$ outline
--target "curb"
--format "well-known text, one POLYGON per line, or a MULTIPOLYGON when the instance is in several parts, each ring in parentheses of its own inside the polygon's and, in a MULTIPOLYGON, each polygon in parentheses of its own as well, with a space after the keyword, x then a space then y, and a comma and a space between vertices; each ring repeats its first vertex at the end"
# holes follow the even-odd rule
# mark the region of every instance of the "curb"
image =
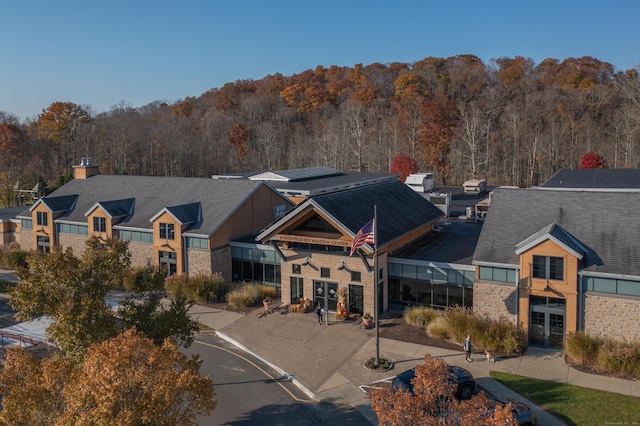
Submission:
POLYGON ((258 359, 282 375, 291 382, 303 392, 311 399, 316 400, 315 394, 307 388, 300 382, 288 373, 277 366, 268 361, 257 354, 253 352, 245 346, 221 332, 216 330, 215 334, 222 339, 232 344, 245 352, 250 354, 254 357, 258 359))

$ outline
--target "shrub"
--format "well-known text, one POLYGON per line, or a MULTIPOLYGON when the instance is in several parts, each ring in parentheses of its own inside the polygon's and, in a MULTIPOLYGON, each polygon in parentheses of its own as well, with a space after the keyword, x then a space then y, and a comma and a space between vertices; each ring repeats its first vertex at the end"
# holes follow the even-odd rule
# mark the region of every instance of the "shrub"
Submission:
POLYGON ((19 249, 10 252, 7 257, 7 265, 9 269, 13 269, 22 268, 27 266, 27 259, 31 252, 19 249))
POLYGON ((242 282, 234 285, 235 289, 231 290, 227 295, 227 302, 236 308, 243 307, 248 307, 255 306, 259 300, 263 299, 262 295, 259 288, 256 284, 248 282, 242 282))
POLYGON ((406 323, 412 325, 417 326, 418 315, 421 319, 421 325, 426 326, 438 317, 441 316, 441 312, 431 308, 425 307, 415 307, 407 309, 403 312, 403 317, 406 323))
POLYGON ((182 275, 172 275, 165 280, 165 286, 171 295, 175 298, 180 297, 184 297, 187 302, 193 302, 206 304, 208 302, 220 302, 224 301, 226 291, 226 287, 223 276, 219 273, 210 274, 203 273, 192 276, 182 275))
POLYGON ((598 368, 607 372, 625 377, 630 377, 637 380, 640 379, 640 344, 636 343, 620 342, 605 338, 598 354, 597 361, 598 368))
POLYGON ((447 318, 444 316, 440 316, 429 323, 426 330, 427 335, 432 337, 441 339, 446 340, 450 340, 451 338, 450 330, 447 318))
POLYGON ((151 266, 139 267, 133 269, 124 279, 124 288, 128 291, 137 292, 141 292, 161 289, 166 275, 164 271, 155 268, 151 266))
POLYGON ((256 284, 256 288, 257 287, 262 299, 268 299, 266 298, 272 299, 276 298, 278 295, 277 289, 275 287, 261 284, 256 284))
POLYGON ((589 365, 595 365, 596 360, 602 344, 601 340, 590 336, 583 332, 576 332, 574 333, 569 333, 566 337, 566 352, 569 357, 579 363, 589 365))
POLYGON ((484 333, 480 334, 480 343, 483 348, 492 351, 498 351, 510 355, 522 353, 522 347, 520 343, 520 337, 521 331, 512 322, 502 316, 499 320, 492 320, 486 319, 483 321, 484 325, 484 333))

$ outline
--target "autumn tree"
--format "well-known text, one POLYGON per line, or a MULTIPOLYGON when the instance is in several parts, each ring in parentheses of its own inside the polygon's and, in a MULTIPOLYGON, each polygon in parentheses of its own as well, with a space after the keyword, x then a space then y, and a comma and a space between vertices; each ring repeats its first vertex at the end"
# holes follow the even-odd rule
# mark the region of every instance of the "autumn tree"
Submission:
POLYGON ((4 123, 0 125, 0 203, 6 207, 10 207, 13 197, 13 187, 17 180, 16 176, 17 162, 24 153, 25 134, 16 125, 4 123))
POLYGON ((48 337, 66 354, 77 362, 81 362, 88 347, 95 343, 102 342, 117 335, 131 325, 139 325, 142 331, 149 332, 156 342, 170 336, 182 343, 190 344, 190 336, 197 328, 197 323, 188 320, 184 301, 176 300, 167 308, 160 304, 160 297, 151 292, 147 298, 132 296, 137 302, 123 303, 122 319, 118 321, 105 299, 110 290, 122 288, 123 278, 130 267, 130 255, 127 242, 116 239, 101 240, 91 236, 87 241, 82 257, 77 258, 69 248, 65 251, 56 246, 50 253, 33 253, 28 259, 28 268, 17 270, 16 275, 21 280, 12 293, 10 304, 16 311, 17 320, 30 320, 39 315, 51 316, 51 324, 47 330, 48 337))
POLYGON ((146 424, 163 425, 194 425, 198 415, 208 416, 216 405, 214 389, 210 377, 201 377, 199 373, 201 361, 198 356, 186 357, 172 341, 166 340, 160 347, 141 333, 131 329, 116 337, 89 347, 83 365, 75 364, 72 360, 56 354, 42 360, 22 349, 8 349, 5 365, 0 372, 0 391, 3 397, 0 424, 42 425, 46 426, 75 424, 132 425, 146 424))
POLYGON ((450 163, 451 141, 454 134, 454 129, 459 119, 458 114, 454 105, 445 95, 436 95, 431 101, 425 104, 421 110, 422 125, 418 137, 421 148, 427 153, 427 157, 429 161, 435 168, 440 175, 444 184, 447 184, 450 171, 450 163))
POLYGON ((398 153, 394 158, 392 162, 390 173, 398 173, 402 175, 400 179, 403 183, 409 175, 418 171, 418 166, 415 160, 405 153, 398 153))
POLYGON ((235 148, 238 160, 241 166, 244 164, 244 160, 248 152, 248 146, 249 132, 244 124, 240 123, 235 123, 232 128, 229 137, 229 144, 235 148))
POLYGON ((503 407, 497 407, 493 412, 489 409, 488 402, 483 393, 466 401, 458 402, 455 395, 457 385, 449 380, 449 372, 446 363, 441 359, 426 354, 424 364, 416 367, 413 382, 413 394, 404 389, 395 389, 390 386, 377 388, 369 392, 367 396, 371 399, 371 406, 378 418, 378 424, 387 426, 416 425, 474 425, 485 426, 504 424, 515 424, 515 419, 511 412, 510 405, 503 407))
MULTIPOLYGON (((85 109, 78 105, 70 102, 54 102, 38 116, 37 125, 37 132, 38 138, 51 142, 62 147, 61 157, 59 166, 66 169, 76 158, 79 127, 91 121, 91 116, 85 109)), ((86 155, 85 151, 81 155, 86 155)), ((59 173, 64 170, 58 170, 59 173)))
POLYGON ((591 151, 586 153, 582 156, 581 161, 578 166, 578 169, 589 169, 608 168, 607 162, 605 158, 601 155, 595 152, 591 151))

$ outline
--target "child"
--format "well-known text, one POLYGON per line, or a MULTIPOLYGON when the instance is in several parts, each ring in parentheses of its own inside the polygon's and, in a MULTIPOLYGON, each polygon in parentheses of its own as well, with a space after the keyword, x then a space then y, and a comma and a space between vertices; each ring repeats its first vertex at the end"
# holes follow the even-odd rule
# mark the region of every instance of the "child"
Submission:
POLYGON ((495 362, 495 360, 494 358, 488 350, 485 350, 485 354, 487 362, 495 362))

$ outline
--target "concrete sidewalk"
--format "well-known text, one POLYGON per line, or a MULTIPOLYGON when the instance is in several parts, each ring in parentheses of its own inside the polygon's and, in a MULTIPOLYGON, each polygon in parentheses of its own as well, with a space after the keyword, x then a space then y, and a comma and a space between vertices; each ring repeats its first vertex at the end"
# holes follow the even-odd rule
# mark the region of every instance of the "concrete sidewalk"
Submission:
POLYGON ((315 314, 300 314, 288 313, 286 309, 279 309, 260 318, 254 314, 245 315, 195 305, 190 312, 193 318, 215 331, 221 337, 252 353, 292 380, 306 393, 318 401, 350 404, 376 425, 377 419, 364 392, 367 386, 392 378, 397 374, 422 362, 426 353, 443 358, 447 363, 467 368, 481 386, 500 398, 515 398, 534 408, 540 425, 559 425, 564 424, 519 395, 489 377, 491 370, 640 397, 640 382, 582 373, 566 365, 562 351, 530 347, 524 356, 507 359, 499 359, 494 363, 487 363, 482 354, 477 354, 474 362, 466 364, 463 352, 380 338, 379 343, 380 357, 394 361, 393 369, 385 373, 371 371, 364 368, 365 361, 376 354, 375 330, 362 328, 359 324, 352 322, 334 321, 334 315, 330 314, 329 325, 318 325, 315 314))

